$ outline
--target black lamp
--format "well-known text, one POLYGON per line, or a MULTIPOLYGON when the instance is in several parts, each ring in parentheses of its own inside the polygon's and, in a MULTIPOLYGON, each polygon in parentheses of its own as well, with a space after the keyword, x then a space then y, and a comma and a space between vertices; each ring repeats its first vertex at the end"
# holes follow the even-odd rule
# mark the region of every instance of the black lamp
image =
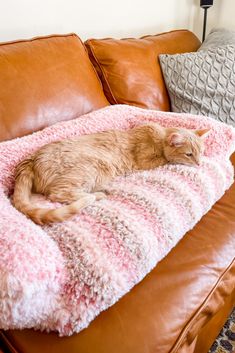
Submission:
POLYGON ((202 41, 204 41, 206 32, 206 28, 207 16, 207 12, 208 8, 210 8, 213 4, 213 0, 200 0, 200 6, 204 9, 204 13, 203 30, 202 41))

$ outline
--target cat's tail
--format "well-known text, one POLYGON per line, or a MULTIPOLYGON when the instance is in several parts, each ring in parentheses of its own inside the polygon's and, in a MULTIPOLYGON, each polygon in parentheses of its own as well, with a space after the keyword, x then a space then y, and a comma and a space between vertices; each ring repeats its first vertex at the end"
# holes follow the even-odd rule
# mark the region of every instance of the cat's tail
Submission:
POLYGON ((68 205, 53 209, 33 207, 31 199, 34 176, 33 165, 33 160, 29 158, 25 160, 19 164, 16 170, 15 179, 15 185, 13 197, 13 203, 16 208, 21 212, 31 219, 36 223, 41 225, 44 224, 63 221, 78 213, 82 209, 93 203, 96 199, 95 194, 89 194, 74 202, 68 205))

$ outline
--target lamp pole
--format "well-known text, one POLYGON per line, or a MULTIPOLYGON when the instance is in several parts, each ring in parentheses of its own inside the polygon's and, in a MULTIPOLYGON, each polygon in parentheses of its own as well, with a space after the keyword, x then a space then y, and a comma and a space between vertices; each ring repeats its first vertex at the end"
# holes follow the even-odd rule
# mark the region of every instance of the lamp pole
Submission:
POLYGON ((204 13, 203 28, 202 43, 205 39, 206 32, 207 16, 207 12, 208 8, 210 8, 213 4, 213 0, 200 0, 200 8, 201 6, 204 10, 204 13))
POLYGON ((203 7, 204 11, 204 14, 203 27, 202 42, 205 40, 206 29, 207 19, 207 11, 209 7, 203 7))

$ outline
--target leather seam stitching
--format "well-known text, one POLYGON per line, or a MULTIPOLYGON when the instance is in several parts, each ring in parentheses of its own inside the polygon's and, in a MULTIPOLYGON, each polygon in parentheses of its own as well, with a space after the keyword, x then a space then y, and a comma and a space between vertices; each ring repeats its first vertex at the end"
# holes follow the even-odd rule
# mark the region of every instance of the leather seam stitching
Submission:
POLYGON ((0 46, 6 46, 14 44, 23 43, 27 43, 39 40, 50 39, 50 38, 65 37, 73 36, 78 38, 81 39, 77 36, 78 35, 74 33, 70 33, 68 34, 54 34, 46 36, 40 36, 34 37, 30 39, 21 39, 13 41, 4 42, 0 43, 0 46))
MULTIPOLYGON (((89 44, 91 52, 95 61, 101 72, 103 76, 105 82, 107 86, 111 96, 112 96, 113 101, 116 102, 113 104, 118 104, 118 103, 115 97, 114 96, 109 83, 105 73, 95 54, 94 51, 92 43, 88 40, 87 43, 89 44)), ((107 96, 106 99, 108 99, 107 96)), ((102 79, 101 80, 102 82, 102 79)))
POLYGON ((9 339, 5 336, 4 332, 0 331, 0 338, 2 338, 2 340, 8 349, 13 353, 19 353, 19 351, 15 349, 14 345, 11 343, 9 339))
POLYGON ((100 85, 100 88, 105 99, 106 99, 107 103, 109 103, 107 98, 104 93, 103 88, 102 82, 92 62, 89 57, 89 54, 87 48, 85 44, 81 39, 79 36, 77 36, 84 49, 85 52, 88 60, 91 65, 93 71, 100 85))

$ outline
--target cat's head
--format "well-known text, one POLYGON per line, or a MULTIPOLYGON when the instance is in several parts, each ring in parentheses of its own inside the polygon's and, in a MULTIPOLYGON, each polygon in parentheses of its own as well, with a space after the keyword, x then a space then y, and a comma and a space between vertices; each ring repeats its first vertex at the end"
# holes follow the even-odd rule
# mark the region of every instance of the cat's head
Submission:
POLYGON ((181 164, 193 166, 200 165, 201 160, 204 150, 204 139, 208 134, 210 130, 209 129, 197 130, 175 129, 169 129, 164 142, 164 153, 165 157, 169 163, 174 164, 181 164))

